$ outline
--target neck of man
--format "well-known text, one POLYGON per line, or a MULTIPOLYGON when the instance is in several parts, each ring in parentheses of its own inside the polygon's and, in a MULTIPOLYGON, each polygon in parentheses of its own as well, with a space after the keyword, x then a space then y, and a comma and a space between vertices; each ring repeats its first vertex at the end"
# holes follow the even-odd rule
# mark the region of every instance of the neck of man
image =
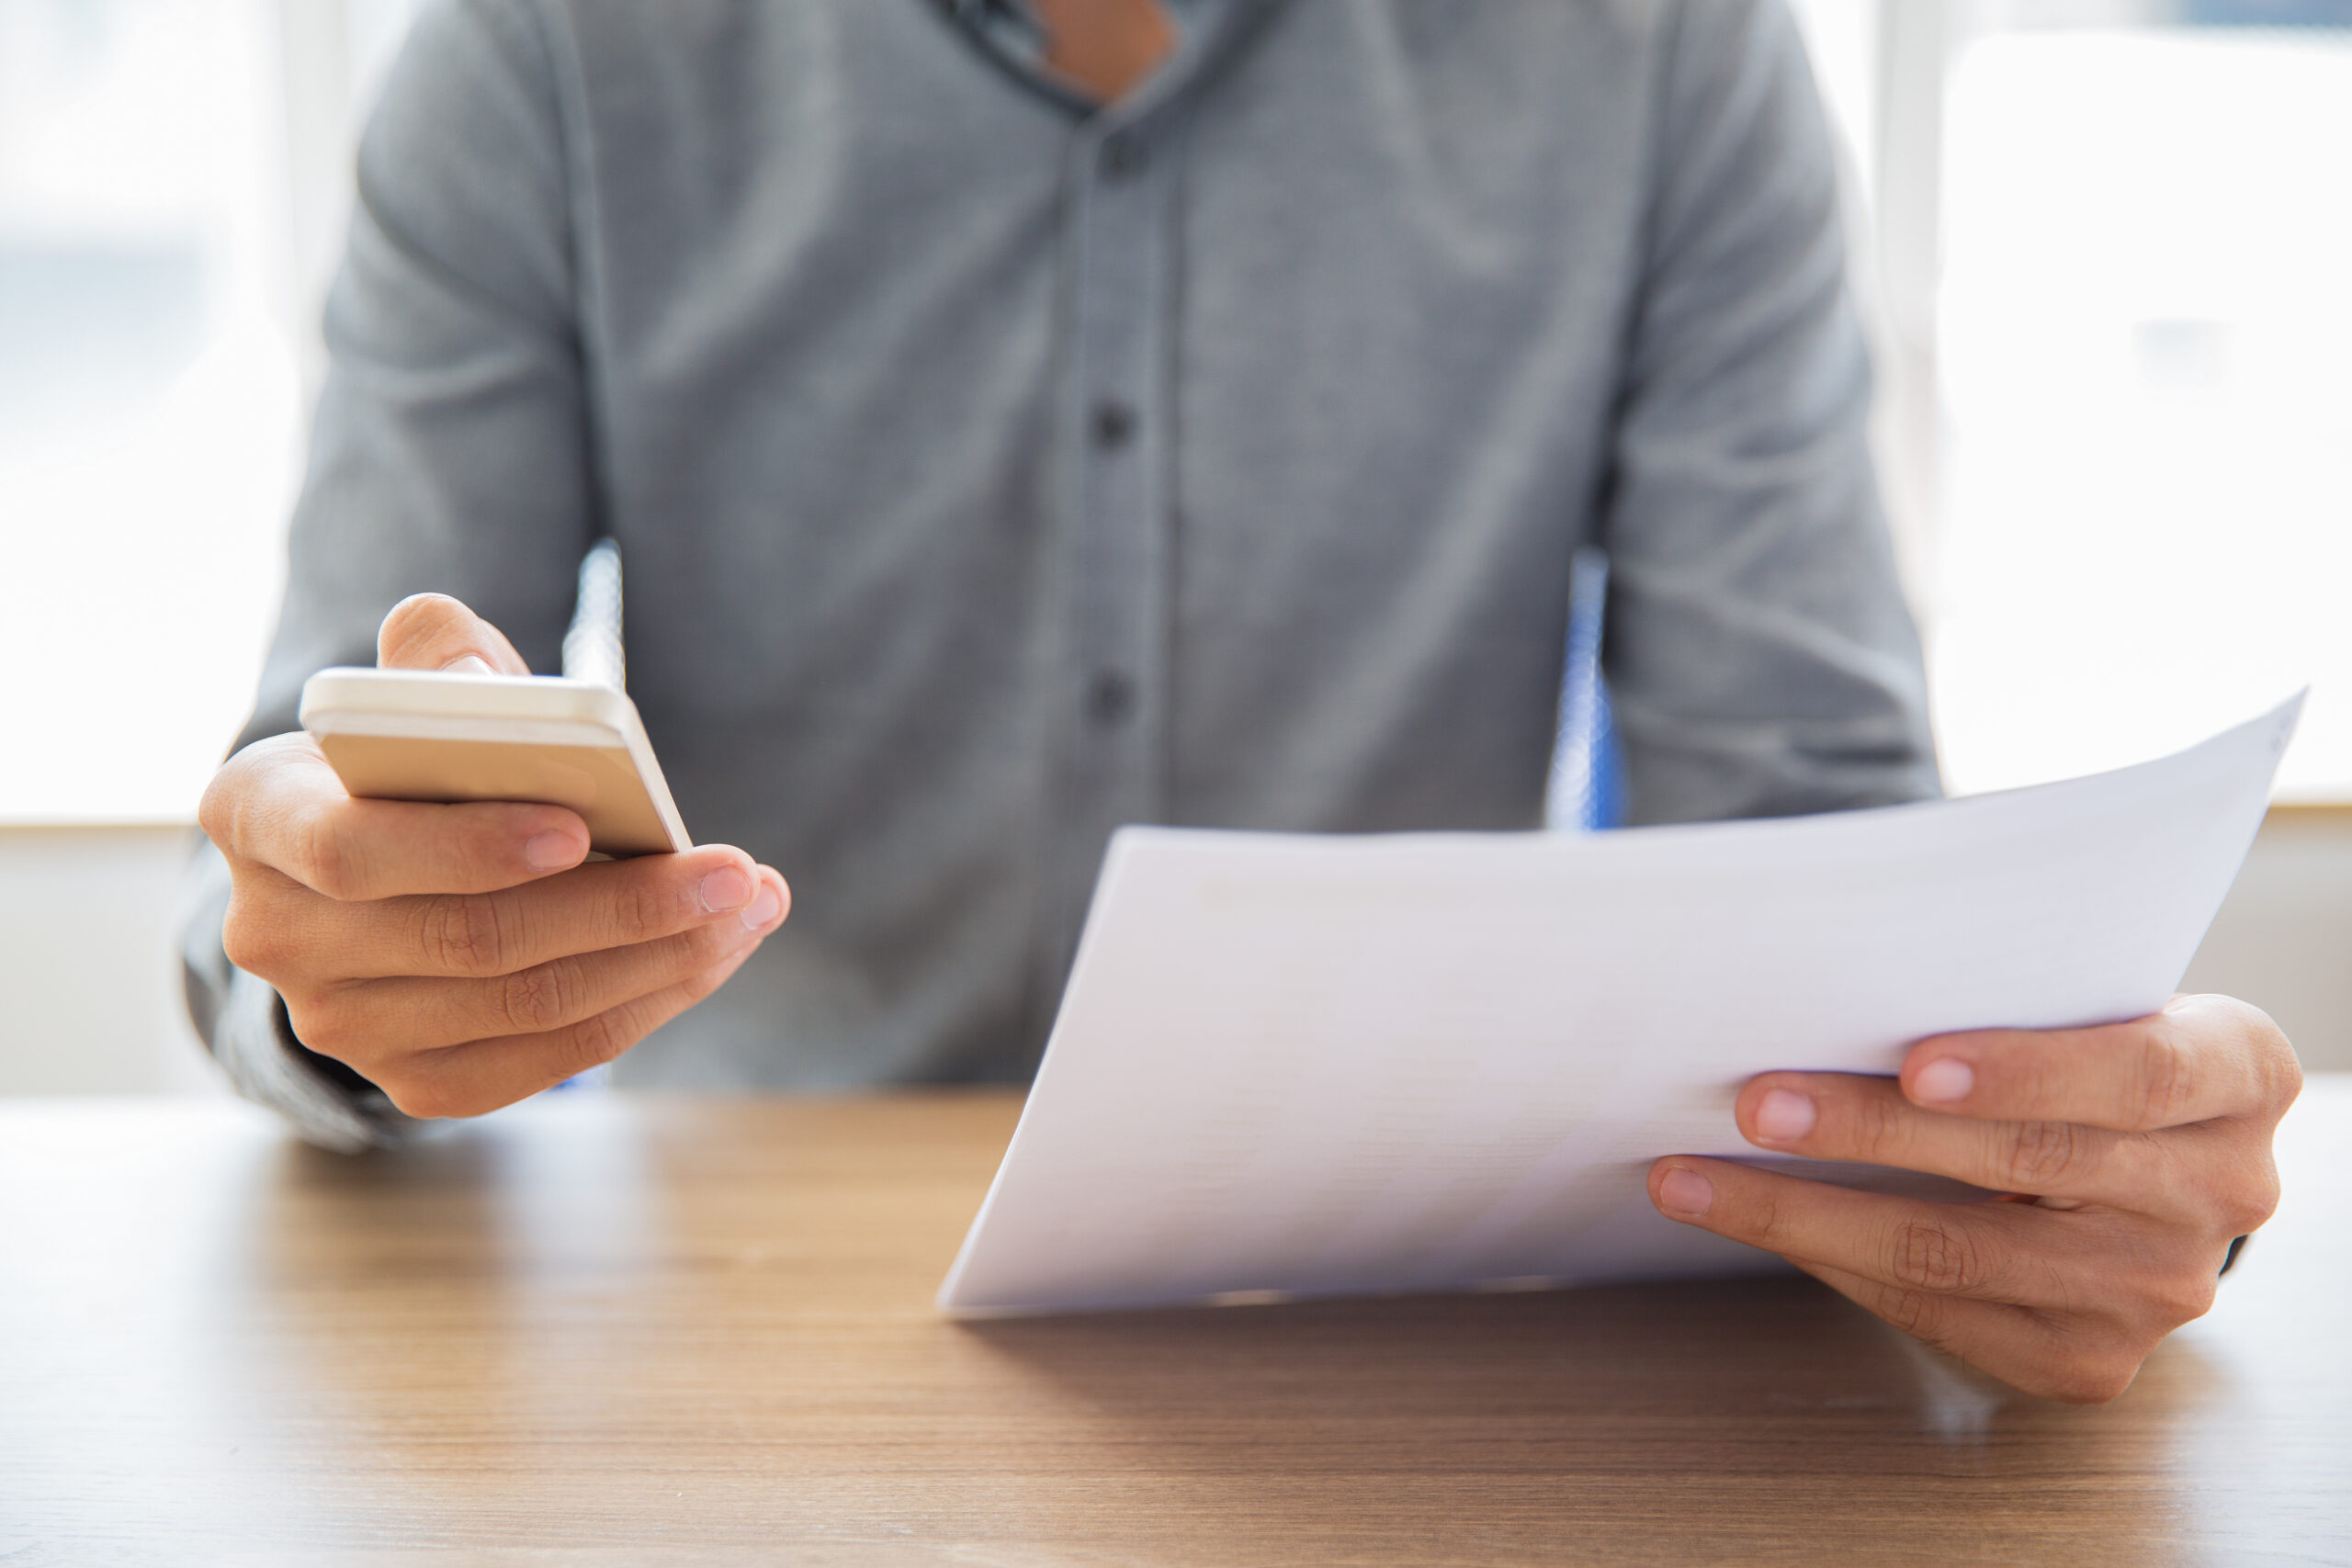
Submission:
POLYGON ((1103 105, 1117 102, 1150 76, 1173 51, 1179 34, 1161 0, 1032 0, 1032 6, 1049 40, 1044 62, 1049 69, 1103 105))

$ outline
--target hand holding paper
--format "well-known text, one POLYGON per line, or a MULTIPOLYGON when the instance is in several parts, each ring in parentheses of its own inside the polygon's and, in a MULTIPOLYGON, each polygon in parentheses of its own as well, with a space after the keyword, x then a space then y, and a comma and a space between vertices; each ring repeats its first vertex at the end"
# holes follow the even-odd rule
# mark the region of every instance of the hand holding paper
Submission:
POLYGON ((957 1311, 1016 1313, 1261 1297, 1724 1274, 1774 1265, 1758 1240, 1927 1336, 2049 1393, 2109 1394, 2161 1332, 2202 1307, 2187 1283, 2191 1265, 2217 1267, 2231 1227, 2266 1209, 2267 1128, 2292 1094, 2292 1053, 2252 1010, 2201 1004, 2114 1028, 2164 1008, 2257 827, 2301 701, 2163 761, 2063 784, 1835 817, 1641 830, 1602 835, 1400 835, 1360 840, 1130 829, 1114 842, 1051 1046, 1001 1171, 941 1296, 957 1311), (2052 1207, 1951 1205, 1989 1182, 2040 1168, 2050 1148, 2100 1150, 2059 1180, 1988 1183, 2081 1203, 2078 1219, 2052 1207), (1698 1223, 1674 1224, 1649 1201, 1709 1189, 1698 1223), (1810 1129, 1752 1142, 1798 1112, 1773 1090, 1813 1101, 1810 1129), (2054 1319, 2041 1293, 2070 1288, 2068 1320, 2054 1319), (1875 1189, 1864 1194, 1800 1183, 1800 1175, 1875 1189), (2061 1279, 2052 1258, 2075 1248, 2081 1272, 2061 1279), (1926 1108, 1968 1067, 1968 1092, 1926 1108), (1905 1051, 1925 1035, 1989 1031, 1905 1051))
POLYGON ((2268 1219, 2278 1195, 2270 1135, 2301 1085, 2293 1050, 2266 1014, 2225 997, 2181 997, 2150 1018, 2099 1028, 2036 1033, 1998 1030, 1930 1039, 1912 1051, 1900 1078, 1775 1073, 1750 1081, 1737 1100, 1740 1129, 1758 1147, 1820 1159, 1861 1161, 1937 1173, 2023 1198, 2023 1202, 1958 1205, 1857 1192, 1727 1162, 1674 1156, 1653 1168, 1649 1192, 1667 1215, 1779 1254, 1898 1326, 2029 1391, 2076 1401, 2105 1401, 2122 1392, 2160 1339, 2209 1308, 2231 1244, 2268 1219))

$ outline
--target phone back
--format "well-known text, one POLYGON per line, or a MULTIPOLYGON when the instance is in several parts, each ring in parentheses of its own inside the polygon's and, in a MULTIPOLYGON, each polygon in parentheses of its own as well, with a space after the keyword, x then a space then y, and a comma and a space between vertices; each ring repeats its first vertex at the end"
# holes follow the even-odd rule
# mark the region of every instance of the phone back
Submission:
POLYGON ((351 794, 359 797, 429 802, 526 801, 566 807, 582 816, 594 851, 616 857, 691 848, 633 705, 620 694, 593 683, 538 677, 496 677, 352 669, 322 671, 305 686, 300 719, 351 794))

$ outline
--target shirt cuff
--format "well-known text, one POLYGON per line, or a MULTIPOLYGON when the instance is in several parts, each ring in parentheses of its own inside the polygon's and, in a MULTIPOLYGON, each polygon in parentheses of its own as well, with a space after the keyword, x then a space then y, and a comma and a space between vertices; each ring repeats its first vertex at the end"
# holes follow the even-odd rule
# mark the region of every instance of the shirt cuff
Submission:
POLYGON ((281 1114, 306 1143, 344 1153, 400 1143, 414 1135, 423 1123, 400 1112, 379 1089, 340 1063, 309 1051, 295 1035, 281 998, 270 985, 230 964, 220 936, 232 889, 228 867, 216 850, 199 836, 189 865, 181 914, 182 954, 190 1019, 238 1093, 281 1114))
POLYGON ((282 999, 273 987, 253 975, 232 968, 223 1009, 211 1042, 216 1058, 239 1094, 280 1114, 303 1141, 335 1152, 351 1153, 399 1144, 413 1136, 423 1123, 401 1112, 379 1089, 304 1047, 293 1033, 282 999))

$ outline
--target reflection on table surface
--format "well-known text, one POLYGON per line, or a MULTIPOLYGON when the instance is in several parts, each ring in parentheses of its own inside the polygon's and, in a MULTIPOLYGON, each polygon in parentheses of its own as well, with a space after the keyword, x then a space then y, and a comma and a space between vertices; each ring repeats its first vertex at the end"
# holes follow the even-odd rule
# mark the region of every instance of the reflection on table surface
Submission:
POLYGON ((2317 1079, 2281 1134, 2289 1201, 2206 1320, 2182 1331, 2115 1405, 2081 1410, 2001 1396, 1804 1280, 1317 1303, 956 1325, 930 1303, 1011 1130, 1018 1102, 997 1095, 718 1102, 582 1094, 523 1107, 400 1152, 346 1160, 291 1145, 259 1113, 222 1102, 14 1102, 0 1122, 0 1562, 404 1561, 410 1551, 461 1548, 489 1561, 916 1562, 2352 1562, 2352 1367, 2341 1318, 2352 1273, 2352 1078, 2317 1079))

